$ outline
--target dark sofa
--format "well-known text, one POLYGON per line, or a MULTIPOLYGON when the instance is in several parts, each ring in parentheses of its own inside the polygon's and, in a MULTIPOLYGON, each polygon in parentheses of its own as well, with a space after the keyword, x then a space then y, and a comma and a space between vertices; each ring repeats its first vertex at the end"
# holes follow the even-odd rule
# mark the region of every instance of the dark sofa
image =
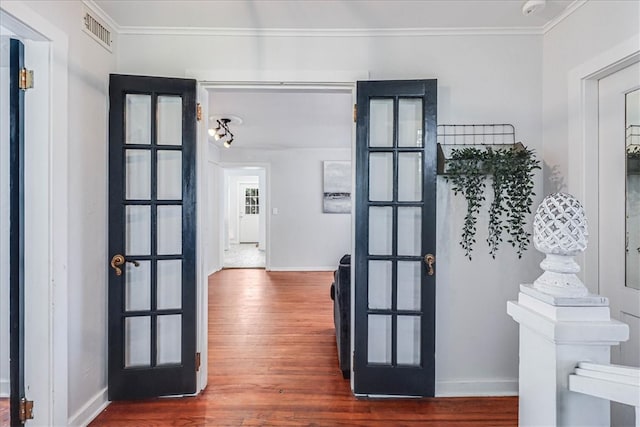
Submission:
POLYGON ((331 286, 331 297, 333 301, 334 319, 339 366, 345 379, 350 377, 351 360, 350 357, 350 320, 351 316, 350 309, 350 279, 351 275, 350 270, 350 255, 344 255, 341 259, 338 269, 334 273, 334 281, 331 286))

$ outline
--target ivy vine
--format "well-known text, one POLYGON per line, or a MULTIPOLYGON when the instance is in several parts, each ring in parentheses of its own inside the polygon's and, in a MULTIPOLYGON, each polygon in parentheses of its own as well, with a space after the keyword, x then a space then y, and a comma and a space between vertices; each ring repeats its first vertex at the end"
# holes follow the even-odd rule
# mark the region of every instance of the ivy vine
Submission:
POLYGON ((452 150, 451 158, 444 178, 453 184, 452 188, 455 194, 462 193, 467 201, 467 212, 464 221, 460 244, 465 251, 465 255, 471 260, 471 254, 475 241, 477 218, 481 206, 485 199, 486 175, 492 174, 493 199, 489 207, 489 217, 487 241, 490 255, 494 258, 503 239, 503 232, 507 232, 509 236, 507 241, 516 249, 519 259, 527 248, 532 234, 527 231, 526 215, 530 213, 534 195, 533 188, 534 171, 540 168, 539 162, 535 157, 534 152, 526 148, 489 149, 483 150, 473 147, 467 147, 452 150))
POLYGON ((483 164, 484 152, 476 148, 467 147, 459 149, 453 150, 452 157, 445 178, 453 184, 452 189, 455 195, 462 192, 467 202, 467 209, 462 232, 460 244, 465 251, 465 255, 470 259, 473 245, 475 241, 477 217, 480 211, 480 206, 485 199, 484 192, 486 184, 486 177, 482 170, 483 164))

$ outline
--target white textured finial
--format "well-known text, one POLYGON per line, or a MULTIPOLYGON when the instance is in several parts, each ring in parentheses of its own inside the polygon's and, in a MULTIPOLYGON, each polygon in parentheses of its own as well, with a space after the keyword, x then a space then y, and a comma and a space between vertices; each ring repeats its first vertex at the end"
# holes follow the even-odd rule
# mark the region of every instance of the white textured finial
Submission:
POLYGON ((546 258, 541 262, 540 266, 545 272, 534 282, 533 287, 540 291, 554 296, 573 297, 580 297, 588 295, 588 290, 576 275, 581 269, 574 259, 574 255, 586 250, 588 233, 586 216, 583 207, 577 199, 567 193, 554 193, 544 198, 536 211, 533 226, 533 238, 536 249, 546 254, 546 258))

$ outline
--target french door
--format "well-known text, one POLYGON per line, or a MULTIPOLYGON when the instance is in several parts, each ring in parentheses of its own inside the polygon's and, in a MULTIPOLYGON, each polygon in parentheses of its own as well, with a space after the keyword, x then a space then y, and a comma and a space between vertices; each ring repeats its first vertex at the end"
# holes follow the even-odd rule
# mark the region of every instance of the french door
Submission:
POLYGON ((436 153, 436 134, 437 80, 418 80, 413 81, 380 81, 358 82, 357 91, 356 180, 355 321, 354 389, 356 395, 434 396, 435 306, 436 153))
MULTIPOLYGON (((24 226, 25 216, 24 192, 25 186, 24 172, 25 164, 24 129, 24 110, 25 96, 24 92, 20 87, 20 72, 24 67, 24 45, 20 40, 10 39, 9 44, 9 157, 9 344, 9 386, 10 390, 9 409, 11 426, 21 426, 23 422, 20 411, 21 403, 25 396, 24 367, 24 319, 25 297, 25 230, 24 226)), ((7 355, 3 349, 2 360, 7 355)))
POLYGON ((138 76, 110 75, 109 149, 109 353, 108 392, 110 400, 143 398, 156 396, 190 394, 196 391, 196 99, 196 80, 138 76))

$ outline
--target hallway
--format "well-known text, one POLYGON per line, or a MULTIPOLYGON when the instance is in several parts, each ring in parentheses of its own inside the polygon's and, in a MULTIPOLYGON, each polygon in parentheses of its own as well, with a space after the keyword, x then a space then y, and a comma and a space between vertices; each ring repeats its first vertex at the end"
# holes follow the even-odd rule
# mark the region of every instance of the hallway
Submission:
POLYGON ((230 244, 228 249, 224 251, 223 268, 265 268, 265 251, 259 249, 257 243, 241 243, 239 244, 230 244))
POLYGON ((233 269, 219 272, 209 277, 209 381, 207 389, 198 397, 179 399, 159 399, 137 402, 113 402, 90 426, 386 426, 517 426, 517 398, 451 398, 404 400, 357 400, 351 393, 348 380, 343 379, 338 367, 329 288, 332 280, 331 272, 273 272, 233 269))

